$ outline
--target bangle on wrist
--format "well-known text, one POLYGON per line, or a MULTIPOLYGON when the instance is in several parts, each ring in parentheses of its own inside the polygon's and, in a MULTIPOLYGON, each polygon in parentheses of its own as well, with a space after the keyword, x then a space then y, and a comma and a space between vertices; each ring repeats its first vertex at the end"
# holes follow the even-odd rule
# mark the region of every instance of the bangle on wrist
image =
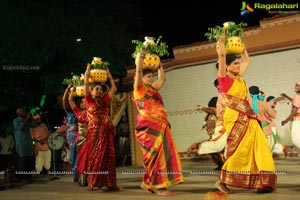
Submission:
POLYGON ((144 53, 140 53, 139 58, 144 59, 145 58, 145 54, 144 53))

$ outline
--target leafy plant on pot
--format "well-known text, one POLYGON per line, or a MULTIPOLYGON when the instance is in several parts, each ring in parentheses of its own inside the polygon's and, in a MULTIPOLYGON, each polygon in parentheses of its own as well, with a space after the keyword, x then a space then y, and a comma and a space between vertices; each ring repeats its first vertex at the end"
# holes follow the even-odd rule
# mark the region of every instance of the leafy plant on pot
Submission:
POLYGON ((92 67, 91 72, 90 70, 91 78, 89 81, 90 82, 98 82, 105 83, 107 80, 107 73, 106 68, 111 64, 108 62, 103 62, 101 58, 99 57, 93 57, 93 59, 91 63, 92 67))
POLYGON ((70 83, 74 84, 72 82, 72 78, 67 78, 63 79, 63 80, 62 84, 67 85, 71 84, 70 83))
MULTIPOLYGON (((219 38, 224 32, 226 36, 226 52, 229 53, 241 53, 244 49, 243 40, 243 36, 244 28, 248 26, 247 23, 241 22, 238 24, 233 23, 235 22, 225 22, 222 27, 218 25, 211 27, 208 28, 208 32, 206 32, 204 36, 210 41, 218 41, 219 38)), ((218 46, 218 42, 217 42, 217 44, 218 46)))
POLYGON ((137 62, 137 53, 143 51, 147 52, 144 59, 143 64, 143 68, 148 68, 153 70, 157 69, 160 63, 160 57, 169 55, 168 49, 168 45, 167 44, 161 41, 162 36, 159 36, 156 42, 154 37, 147 36, 143 39, 146 41, 132 40, 132 43, 136 45, 135 50, 132 54, 132 57, 136 59, 137 62))
POLYGON ((84 82, 81 78, 80 76, 76 75, 72 75, 72 77, 68 79, 67 78, 63 80, 63 84, 69 85, 71 82, 73 86, 72 90, 76 90, 75 91, 76 96, 84 96, 84 82))

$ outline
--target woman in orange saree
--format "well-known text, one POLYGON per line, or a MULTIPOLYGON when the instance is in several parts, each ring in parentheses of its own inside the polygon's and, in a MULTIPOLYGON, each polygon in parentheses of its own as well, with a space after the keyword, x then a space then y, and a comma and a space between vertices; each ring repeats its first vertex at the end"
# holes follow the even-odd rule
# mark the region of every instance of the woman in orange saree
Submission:
POLYGON ((141 186, 147 193, 153 193, 157 192, 157 195, 164 196, 169 196, 176 194, 166 189, 170 186, 184 182, 181 163, 171 131, 170 125, 167 119, 166 110, 164 106, 162 98, 158 91, 163 85, 165 81, 164 71, 161 65, 158 69, 158 79, 153 83, 153 72, 149 69, 143 69, 143 59, 145 55, 143 52, 138 54, 138 59, 136 63, 136 72, 134 86, 133 100, 138 110, 137 123, 135 134, 136 139, 139 143, 142 151, 143 159, 144 173, 141 186))
POLYGON ((249 64, 249 57, 245 47, 241 55, 242 64, 235 54, 226 55, 225 44, 225 35, 223 35, 219 42, 219 46, 217 49, 219 62, 218 77, 221 92, 224 98, 226 107, 223 118, 224 120, 224 127, 228 135, 227 144, 227 151, 226 160, 222 168, 219 179, 215 185, 221 192, 232 193, 226 186, 230 186, 248 189, 257 189, 257 192, 273 192, 276 188, 277 177, 275 173, 275 164, 265 136, 257 120, 257 117, 251 108, 248 101, 248 92, 246 84, 242 77, 244 74, 249 64))
POLYGON ((116 128, 113 124, 109 116, 110 102, 111 98, 117 90, 108 68, 107 69, 108 78, 110 82, 110 87, 108 92, 104 93, 106 87, 98 83, 92 83, 90 88, 88 80, 90 76, 90 65, 88 65, 85 73, 84 80, 86 109, 88 121, 86 136, 86 140, 83 147, 85 150, 87 158, 87 168, 85 172, 87 175, 88 191, 92 191, 94 186, 96 186, 100 188, 104 186, 111 190, 119 190, 116 179, 115 158, 114 139, 116 132, 116 128))

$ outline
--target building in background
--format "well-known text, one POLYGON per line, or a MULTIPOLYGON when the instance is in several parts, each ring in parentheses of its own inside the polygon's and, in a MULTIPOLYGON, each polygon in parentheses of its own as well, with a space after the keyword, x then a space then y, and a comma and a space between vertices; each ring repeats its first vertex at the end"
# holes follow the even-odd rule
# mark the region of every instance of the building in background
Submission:
MULTIPOLYGON (((163 97, 171 127, 178 151, 184 154, 191 143, 206 139, 207 135, 201 129, 205 113, 196 112, 196 104, 205 105, 211 96, 215 96, 216 92, 213 83, 217 76, 217 71, 215 67, 217 56, 215 42, 202 42, 180 46, 173 48, 174 59, 162 60, 168 80, 163 88, 160 92, 163 97)), ((292 95, 294 91, 289 87, 299 80, 300 66, 300 14, 283 15, 276 17, 268 18, 261 20, 259 26, 246 28, 244 32, 244 37, 247 42, 246 46, 251 58, 251 62, 245 80, 248 85, 257 85, 268 95, 278 96, 283 92, 292 95)), ((141 154, 134 138, 135 119, 136 111, 131 100, 132 93, 129 90, 127 99, 128 109, 128 117, 131 134, 130 138, 132 161, 132 165, 141 165, 142 161, 141 154)), ((287 146, 292 146, 288 126, 283 127, 279 126, 277 128, 281 143, 287 146)), ((290 112, 290 106, 286 101, 276 107, 278 114, 276 124, 280 124, 280 120, 290 112)), ((134 66, 128 69, 128 76, 123 78, 122 82, 130 87, 133 83, 134 70, 134 66)))

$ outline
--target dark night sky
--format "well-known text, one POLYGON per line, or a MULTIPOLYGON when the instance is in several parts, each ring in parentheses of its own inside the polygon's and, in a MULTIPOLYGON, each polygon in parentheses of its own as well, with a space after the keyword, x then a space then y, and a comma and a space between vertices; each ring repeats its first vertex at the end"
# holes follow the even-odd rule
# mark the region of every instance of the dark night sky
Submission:
MULTIPOLYGON (((151 4, 153 6, 148 8, 147 12, 148 16, 147 18, 149 25, 147 29, 145 29, 145 33, 153 34, 154 36, 163 35, 164 40, 171 47, 190 44, 208 40, 203 36, 207 32, 207 28, 217 25, 223 26, 221 25, 227 21, 233 21, 237 23, 244 22, 250 27, 259 25, 259 21, 264 18, 274 16, 274 14, 269 14, 265 9, 255 9, 252 13, 241 15, 242 1, 219 1, 214 0, 206 1, 188 0, 176 2, 174 0, 172 3, 166 4, 161 0, 154 0, 152 1, 143 1, 147 4, 151 4)), ((247 2, 252 8, 254 2, 259 3, 288 3, 297 2, 299 1, 285 0, 287 1, 279 0, 272 1, 264 0, 249 0, 244 2, 247 2)))
MULTIPOLYGON (((29 0, 2 0, 0 8, 1 17, 0 22, 2 27, 0 51, 1 55, 0 61, 2 66, 31 66, 41 66, 40 70, 35 71, 7 70, 2 70, 0 75, 1 79, 6 79, 5 85, 0 86, 0 92, 4 97, 1 102, 2 108, 13 107, 25 98, 29 102, 22 102, 29 106, 35 105, 42 93, 53 95, 62 86, 61 81, 74 71, 85 65, 97 53, 110 61, 116 72, 126 72, 125 66, 133 65, 134 61, 131 57, 130 53, 134 48, 130 40, 143 40, 144 36, 151 35, 155 37, 162 35, 162 39, 169 47, 171 57, 173 47, 207 41, 204 35, 210 26, 221 25, 226 21, 243 22, 247 23, 249 27, 258 26, 261 19, 274 16, 268 13, 264 9, 256 9, 251 13, 241 16, 242 1, 228 1, 212 0, 208 1, 190 0, 179 1, 151 0, 60 0, 47 1, 29 0), (83 38, 79 45, 76 41, 77 36, 83 38), (105 13, 105 18, 101 14, 105 13)), ((253 7, 253 3, 298 3, 299 0, 247 0, 246 3, 253 7)))

